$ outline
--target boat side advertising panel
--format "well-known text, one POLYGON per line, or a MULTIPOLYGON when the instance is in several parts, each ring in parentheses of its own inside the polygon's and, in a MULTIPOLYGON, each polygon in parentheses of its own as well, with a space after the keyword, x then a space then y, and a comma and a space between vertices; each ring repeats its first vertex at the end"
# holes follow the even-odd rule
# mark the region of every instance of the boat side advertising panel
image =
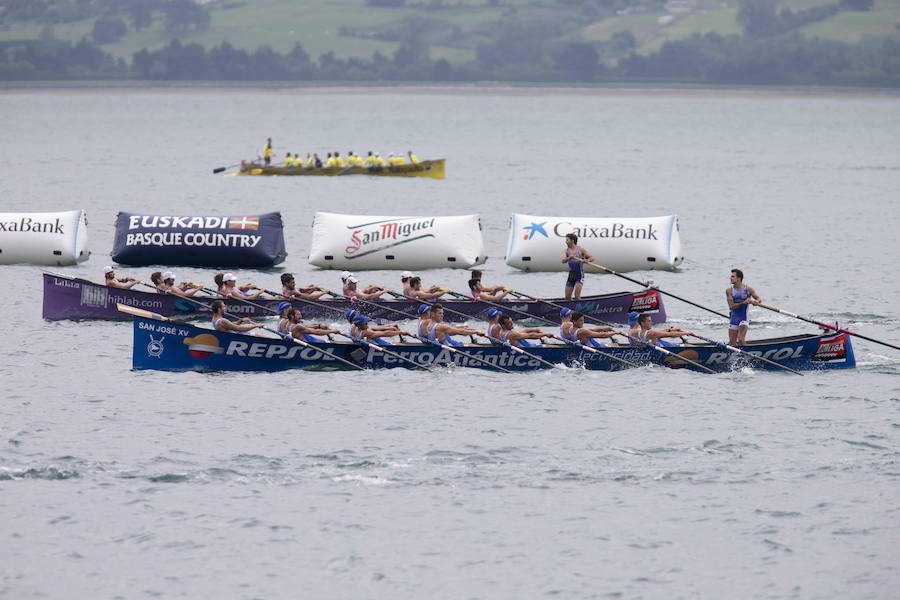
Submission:
POLYGON ((32 213, 0 213, 0 264, 70 265, 87 260, 89 256, 86 213, 82 210, 32 213))
POLYGON ((309 263, 317 267, 354 270, 389 269, 468 268, 483 263, 486 259, 479 215, 447 216, 386 216, 352 215, 317 212, 314 219, 309 263))
POLYGON ((684 258, 681 248, 679 218, 675 215, 640 218, 604 218, 560 217, 513 214, 511 218, 506 263, 515 268, 531 271, 566 271, 569 267, 561 261, 566 234, 573 233, 578 237, 578 243, 592 255, 597 263, 616 271, 650 270, 671 269, 680 265, 684 258))
POLYGON ((283 262, 286 256, 283 221, 280 213, 274 212, 256 215, 212 215, 194 216, 154 215, 120 212, 117 216, 112 259, 118 263, 136 266, 159 264, 165 265, 231 268, 236 267, 267 267, 283 262))

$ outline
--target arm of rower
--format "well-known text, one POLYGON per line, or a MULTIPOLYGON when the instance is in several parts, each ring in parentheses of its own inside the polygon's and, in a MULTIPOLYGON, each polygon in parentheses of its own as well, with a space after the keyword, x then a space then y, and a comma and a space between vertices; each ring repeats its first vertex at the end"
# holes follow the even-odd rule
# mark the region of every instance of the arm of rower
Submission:
POLYGON ((726 297, 728 306, 730 310, 736 310, 739 305, 734 302, 731 289, 726 289, 726 297))
POLYGON ((563 264, 568 262, 569 258, 567 254, 567 250, 564 250, 562 254, 562 258, 561 263, 563 263, 563 264))
POLYGON ((542 332, 532 332, 525 330, 512 330, 508 335, 508 339, 511 341, 518 341, 524 339, 539 339, 549 334, 542 332))
POLYGON ((583 255, 582 262, 593 262, 594 260, 593 256, 583 247, 581 247, 582 255, 583 255))
POLYGON ((754 299, 757 303, 761 302, 761 299, 752 287, 748 286, 748 290, 750 298, 754 299))

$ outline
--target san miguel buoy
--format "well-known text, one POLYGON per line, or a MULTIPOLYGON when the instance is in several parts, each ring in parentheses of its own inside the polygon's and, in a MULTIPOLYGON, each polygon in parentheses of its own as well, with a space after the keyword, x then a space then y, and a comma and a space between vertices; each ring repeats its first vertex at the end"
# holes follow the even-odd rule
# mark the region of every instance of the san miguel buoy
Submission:
POLYGON ((447 216, 384 216, 352 215, 317 212, 314 219, 309 264, 323 268, 362 270, 385 269, 401 269, 418 270, 432 268, 456 268, 465 269, 483 263, 486 259, 479 215, 447 216))
POLYGON ((0 213, 0 264, 13 264, 22 263, 42 265, 70 265, 87 260, 89 256, 86 213, 82 210, 70 211, 30 213, 0 213))
POLYGON ((506 263, 515 268, 532 271, 564 271, 569 268, 561 259, 567 233, 574 233, 578 238, 578 244, 591 253, 599 264, 616 271, 653 270, 671 269, 680 265, 684 258, 681 249, 678 215, 638 218, 601 218, 559 217, 512 214, 506 263))

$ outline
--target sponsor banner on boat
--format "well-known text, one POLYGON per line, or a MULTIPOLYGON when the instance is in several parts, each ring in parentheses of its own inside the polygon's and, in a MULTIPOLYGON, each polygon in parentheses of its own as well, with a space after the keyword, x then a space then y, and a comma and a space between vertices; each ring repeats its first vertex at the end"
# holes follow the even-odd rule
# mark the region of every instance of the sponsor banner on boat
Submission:
POLYGON ((449 216, 424 216, 420 217, 352 215, 318 212, 314 219, 309 263, 318 267, 354 270, 388 269, 467 268, 483 263, 486 259, 479 215, 449 216))
POLYGON ((131 265, 167 264, 175 266, 242 267, 265 267, 283 262, 286 256, 281 213, 274 212, 258 215, 217 215, 197 216, 149 215, 119 212, 116 223, 116 233, 112 255, 114 262, 131 265))
MULTIPOLYGON (((617 271, 625 271, 674 268, 682 262, 679 219, 676 215, 640 218, 591 218, 539 216, 514 213, 511 219, 506 261, 509 266, 529 271, 567 271, 569 266, 561 261, 566 234, 573 233, 578 237, 578 244, 589 252, 598 264, 617 271)), ((586 265, 586 272, 601 272, 586 265)))
POLYGON ((89 256, 86 213, 82 210, 35 213, 0 213, 0 264, 12 264, 23 263, 43 265, 69 265, 87 260, 89 256))

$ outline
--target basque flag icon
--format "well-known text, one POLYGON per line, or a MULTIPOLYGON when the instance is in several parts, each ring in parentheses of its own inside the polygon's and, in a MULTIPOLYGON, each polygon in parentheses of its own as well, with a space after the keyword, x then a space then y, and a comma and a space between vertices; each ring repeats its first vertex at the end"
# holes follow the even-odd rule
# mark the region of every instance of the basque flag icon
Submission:
POLYGON ((243 229, 258 230, 259 226, 259 217, 231 217, 228 224, 228 228, 233 229, 243 229))

